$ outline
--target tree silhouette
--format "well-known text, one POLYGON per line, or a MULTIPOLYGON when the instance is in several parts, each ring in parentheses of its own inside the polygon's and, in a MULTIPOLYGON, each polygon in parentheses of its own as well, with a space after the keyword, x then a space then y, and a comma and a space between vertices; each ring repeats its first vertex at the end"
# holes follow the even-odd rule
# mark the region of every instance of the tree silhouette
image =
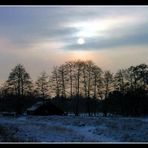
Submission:
POLYGON ((47 98, 49 95, 49 85, 48 74, 47 76, 46 72, 42 72, 36 82, 36 89, 38 96, 42 97, 43 98, 47 98))
POLYGON ((21 94, 22 96, 26 94, 30 91, 32 83, 31 80, 29 73, 27 73, 23 65, 19 64, 15 66, 12 70, 9 75, 9 77, 7 81, 8 89, 9 87, 13 94, 20 96, 21 94))
POLYGON ((112 75, 110 71, 105 71, 104 73, 104 77, 103 82, 104 80, 105 94, 105 98, 107 98, 109 94, 109 93, 113 86, 112 87, 113 81, 113 73, 112 75))
POLYGON ((99 67, 92 61, 83 61, 79 60, 75 61, 69 61, 62 64, 53 68, 52 74, 49 78, 49 82, 46 72, 42 72, 38 78, 34 85, 34 89, 37 95, 32 93, 33 85, 30 76, 26 71, 23 65, 19 64, 14 67, 10 73, 8 80, 4 83, 0 89, 0 105, 4 103, 8 105, 8 109, 14 107, 19 112, 24 104, 28 104, 22 100, 28 100, 24 97, 30 98, 34 98, 33 100, 39 99, 38 96, 45 98, 49 98, 48 95, 50 91, 51 97, 51 101, 61 108, 67 112, 73 112, 77 116, 81 113, 87 113, 89 116, 96 115, 97 112, 103 112, 106 117, 108 113, 115 114, 119 114, 125 116, 133 116, 148 115, 147 103, 148 104, 148 64, 142 64, 135 66, 131 66, 128 68, 119 70, 114 74, 109 71, 104 71, 99 67))

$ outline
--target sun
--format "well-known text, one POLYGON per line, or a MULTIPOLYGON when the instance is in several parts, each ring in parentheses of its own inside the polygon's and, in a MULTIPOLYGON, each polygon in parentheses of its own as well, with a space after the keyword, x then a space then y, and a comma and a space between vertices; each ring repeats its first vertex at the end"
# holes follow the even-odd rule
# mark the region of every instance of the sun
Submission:
POLYGON ((81 45, 85 43, 85 39, 81 37, 82 38, 78 38, 77 43, 81 45))

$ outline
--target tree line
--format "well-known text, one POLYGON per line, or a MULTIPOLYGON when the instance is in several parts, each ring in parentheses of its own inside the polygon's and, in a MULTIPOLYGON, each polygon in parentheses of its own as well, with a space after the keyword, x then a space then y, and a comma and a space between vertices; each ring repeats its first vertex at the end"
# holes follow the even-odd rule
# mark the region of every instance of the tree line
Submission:
MULTIPOLYGON (((24 97, 28 98, 32 98, 33 101, 37 98, 49 99, 58 106, 62 108, 67 113, 73 112, 77 116, 81 113, 88 113, 89 116, 93 115, 97 115, 98 112, 102 112, 107 117, 107 113, 118 114, 126 116, 137 116, 144 115, 148 114, 148 107, 147 109, 148 101, 148 64, 142 64, 135 66, 131 66, 126 69, 120 69, 114 74, 109 71, 104 71, 92 61, 84 61, 79 60, 75 61, 69 61, 64 63, 59 66, 54 67, 50 75, 43 71, 35 82, 33 82, 29 74, 26 70, 23 65, 19 64, 14 67, 11 71, 9 75, 8 80, 4 83, 0 89, 1 105, 3 102, 7 102, 7 100, 11 100, 12 96, 15 96, 17 104, 24 97)), ((24 104, 27 102, 21 102, 24 104)))

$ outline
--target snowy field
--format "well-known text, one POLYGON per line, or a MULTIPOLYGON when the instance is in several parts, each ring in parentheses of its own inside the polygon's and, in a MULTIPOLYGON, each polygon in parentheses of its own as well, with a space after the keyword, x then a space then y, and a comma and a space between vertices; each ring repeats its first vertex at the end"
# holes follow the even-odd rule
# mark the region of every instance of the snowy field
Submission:
POLYGON ((86 117, 64 116, 32 116, 10 117, 6 117, 0 116, 0 141, 3 142, 46 142, 102 142, 148 142, 148 118, 130 118, 106 117, 108 118, 102 117, 86 117))

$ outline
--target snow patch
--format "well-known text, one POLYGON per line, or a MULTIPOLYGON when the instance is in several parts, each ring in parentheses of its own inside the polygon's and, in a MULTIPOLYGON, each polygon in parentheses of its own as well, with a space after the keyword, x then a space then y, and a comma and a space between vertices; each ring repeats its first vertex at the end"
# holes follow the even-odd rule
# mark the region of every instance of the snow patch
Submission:
POLYGON ((107 117, 90 117, 82 116, 78 117, 72 116, 22 116, 13 118, 11 117, 6 117, 0 116, 0 126, 3 126, 8 128, 15 138, 19 139, 19 141, 24 142, 80 142, 147 142, 148 140, 148 120, 144 118, 139 118, 107 117))

